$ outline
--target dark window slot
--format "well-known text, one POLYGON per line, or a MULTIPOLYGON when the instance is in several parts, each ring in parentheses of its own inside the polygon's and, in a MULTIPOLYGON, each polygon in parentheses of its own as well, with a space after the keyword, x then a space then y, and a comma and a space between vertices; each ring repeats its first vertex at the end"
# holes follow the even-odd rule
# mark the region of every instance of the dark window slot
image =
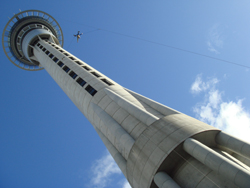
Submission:
POLYGON ((83 65, 81 62, 77 61, 74 61, 79 65, 83 65))
POLYGON ((101 79, 103 82, 110 86, 113 85, 112 83, 105 79, 101 79))
POLYGON ((62 67, 64 65, 60 60, 58 63, 58 66, 62 67))
POLYGON ((55 55, 51 54, 48 56, 52 59, 54 56, 55 55))
POLYGON ((43 48, 42 51, 45 52, 46 50, 46 48, 43 48))
POLYGON ((37 46, 39 47, 40 45, 38 42, 37 46))
POLYGON ((70 69, 66 66, 65 67, 64 65, 63 70, 68 73, 70 69))
POLYGON ((48 55, 50 52, 48 51, 44 52, 48 55))
POLYGON ((76 59, 72 57, 68 57, 72 60, 74 60, 76 59))
POLYGON ((63 52, 63 50, 58 50, 61 52, 63 52))
POLYGON ((72 70, 69 74, 74 80, 77 76, 77 74, 73 71, 72 70))
POLYGON ((101 76, 95 72, 91 72, 94 76, 99 77, 101 76))
POLYGON ((82 78, 78 78, 76 82, 83 87, 86 83, 82 78))
POLYGON ((52 60, 56 63, 57 63, 59 59, 56 57, 52 60))
POLYGON ((89 85, 85 88, 86 92, 87 90, 93 97, 97 92, 94 88, 89 85))
POLYGON ((64 53, 65 56, 70 56, 66 53, 64 53))
POLYGON ((91 70, 89 67, 85 66, 83 66, 83 68, 89 71, 90 70, 91 70))

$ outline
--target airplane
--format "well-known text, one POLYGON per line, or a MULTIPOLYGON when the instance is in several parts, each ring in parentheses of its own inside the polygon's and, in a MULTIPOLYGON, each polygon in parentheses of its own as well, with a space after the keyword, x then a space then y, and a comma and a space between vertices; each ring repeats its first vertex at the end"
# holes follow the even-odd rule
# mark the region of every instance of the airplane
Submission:
POLYGON ((75 35, 73 36, 77 37, 77 43, 79 41, 80 37, 83 33, 79 33, 81 32, 79 30, 78 33, 75 35))

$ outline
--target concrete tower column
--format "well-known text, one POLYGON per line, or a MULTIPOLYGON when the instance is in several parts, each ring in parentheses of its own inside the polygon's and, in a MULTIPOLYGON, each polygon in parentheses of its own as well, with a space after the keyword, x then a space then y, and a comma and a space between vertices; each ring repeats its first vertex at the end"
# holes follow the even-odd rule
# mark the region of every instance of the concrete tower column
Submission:
MULTIPOLYGON (((249 187, 250 169, 237 161, 249 158, 249 144, 224 133, 218 129, 134 92, 123 87, 67 51, 63 47, 63 36, 61 28, 54 18, 45 12, 34 10, 29 10, 14 15, 7 24, 3 32, 2 41, 5 54, 13 64, 22 69, 32 71, 45 69, 83 114, 91 123, 130 184, 134 188, 197 187, 249 187), (225 152, 230 158, 223 157, 220 153, 225 152)), ((244 160, 245 164, 248 165, 248 159, 244 160)))

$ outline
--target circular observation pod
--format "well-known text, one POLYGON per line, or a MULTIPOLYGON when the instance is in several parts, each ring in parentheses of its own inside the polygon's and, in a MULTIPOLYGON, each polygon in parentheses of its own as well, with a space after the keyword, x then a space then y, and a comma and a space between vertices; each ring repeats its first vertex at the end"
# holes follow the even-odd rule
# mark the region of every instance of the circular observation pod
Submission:
POLYGON ((42 11, 36 10, 27 10, 14 15, 8 22, 5 27, 2 36, 2 45, 5 53, 8 58, 13 64, 22 69, 32 71, 42 70, 44 68, 39 66, 40 63, 34 58, 32 58, 33 54, 33 46, 40 40, 51 40, 57 44, 63 47, 64 39, 62 30, 60 26, 56 20, 50 15, 42 11))

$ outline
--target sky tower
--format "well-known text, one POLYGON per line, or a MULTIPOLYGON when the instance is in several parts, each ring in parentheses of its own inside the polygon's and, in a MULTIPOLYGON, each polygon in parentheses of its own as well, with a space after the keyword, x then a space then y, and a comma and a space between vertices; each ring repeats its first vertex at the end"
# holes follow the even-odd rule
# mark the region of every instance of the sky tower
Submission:
POLYGON ((45 69, 91 123, 130 184, 133 188, 198 187, 250 187, 250 144, 229 135, 220 130, 186 115, 136 93, 121 86, 62 48, 63 44, 63 33, 57 21, 47 13, 36 10, 27 10, 14 15, 5 26, 2 37, 2 43, 5 54, 12 63, 25 70, 33 71, 45 69))

